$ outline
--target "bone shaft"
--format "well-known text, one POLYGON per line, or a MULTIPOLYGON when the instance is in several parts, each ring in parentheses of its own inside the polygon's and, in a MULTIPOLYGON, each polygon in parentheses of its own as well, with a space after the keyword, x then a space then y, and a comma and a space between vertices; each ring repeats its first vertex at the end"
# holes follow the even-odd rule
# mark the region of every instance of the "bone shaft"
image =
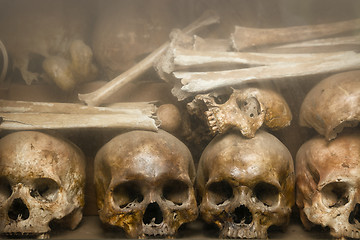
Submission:
POLYGON ((360 34, 352 36, 340 37, 332 38, 318 39, 287 44, 282 45, 268 48, 269 47, 262 48, 258 51, 269 53, 305 53, 328 52, 337 52, 344 51, 348 50, 359 51, 360 47, 360 34))
POLYGON ((107 128, 130 129, 139 129, 156 131, 157 127, 154 119, 143 115, 133 114, 135 115, 123 114, 65 114, 43 113, 0 113, 1 120, 0 125, 0 130, 28 130, 51 129, 65 129, 98 128, 107 128))
POLYGON ((344 55, 344 52, 327 53, 309 54, 280 54, 264 53, 242 52, 216 52, 198 51, 183 49, 176 49, 174 52, 174 71, 181 69, 188 68, 219 66, 226 66, 236 64, 259 65, 286 64, 290 62, 303 63, 316 60, 340 58, 342 59, 344 55))
POLYGON ((313 39, 322 38, 338 34, 356 30, 360 29, 360 19, 355 19, 353 20, 345 21, 326 24, 312 25, 308 26, 298 26, 283 28, 272 28, 267 29, 251 28, 237 26, 234 33, 232 35, 232 39, 235 49, 239 51, 248 48, 267 45, 282 44, 313 39))
POLYGON ((15 113, 45 113, 70 114, 74 113, 83 114, 114 114, 118 113, 125 114, 145 114, 150 116, 156 112, 156 108, 153 104, 147 103, 119 103, 112 107, 93 107, 70 103, 56 103, 38 102, 16 101, 0 100, 0 112, 15 113))
MULTIPOLYGON (((154 61, 159 58, 162 53, 166 50, 169 45, 169 42, 166 42, 137 64, 128 70, 118 76, 97 90, 91 93, 87 94, 79 94, 79 99, 85 103, 90 106, 98 106, 103 103, 106 99, 123 87, 127 83, 135 79, 141 75, 147 70, 152 67, 154 61)), ((211 12, 207 12, 207 13, 191 24, 185 28, 184 27, 184 32, 188 34, 192 34, 197 31, 203 27, 213 24, 218 22, 219 18, 216 14, 211 12)))
POLYGON ((354 54, 350 56, 345 53, 342 59, 320 59, 317 61, 311 61, 307 63, 301 63, 277 64, 273 65, 226 71, 197 73, 191 72, 174 72, 174 76, 181 79, 182 84, 184 85, 181 89, 184 91, 192 93, 199 93, 208 91, 223 87, 233 86, 251 82, 260 82, 266 80, 284 79, 288 78, 321 74, 358 69, 360 65, 360 54, 354 54))

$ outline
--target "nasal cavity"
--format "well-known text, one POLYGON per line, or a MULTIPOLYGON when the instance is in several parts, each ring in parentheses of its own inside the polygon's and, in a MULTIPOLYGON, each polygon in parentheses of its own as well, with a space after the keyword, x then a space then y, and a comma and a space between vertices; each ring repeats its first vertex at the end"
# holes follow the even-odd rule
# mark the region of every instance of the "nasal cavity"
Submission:
POLYGON ((353 211, 350 213, 349 218, 349 223, 352 224, 359 224, 360 222, 360 204, 358 203, 357 203, 353 211))
POLYGON ((8 214, 9 218, 16 221, 25 220, 29 218, 29 210, 25 203, 24 203, 22 199, 18 198, 16 198, 12 203, 9 209, 8 214))
POLYGON ((159 224, 163 221, 163 215, 159 205, 155 202, 154 203, 150 203, 147 207, 144 214, 143 219, 144 224, 148 224, 152 223, 159 224))
POLYGON ((252 215, 250 211, 246 206, 242 205, 238 207, 237 207, 234 212, 233 215, 233 220, 235 223, 246 224, 250 224, 252 221, 252 215))

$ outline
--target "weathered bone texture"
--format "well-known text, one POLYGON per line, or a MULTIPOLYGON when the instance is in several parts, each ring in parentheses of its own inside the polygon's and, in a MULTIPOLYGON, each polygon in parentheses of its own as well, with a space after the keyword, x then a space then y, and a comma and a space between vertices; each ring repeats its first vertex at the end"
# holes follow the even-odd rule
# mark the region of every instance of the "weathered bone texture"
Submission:
POLYGON ((334 140, 329 142, 321 136, 316 137, 308 141, 301 146, 296 157, 296 177, 297 197, 296 202, 300 210, 301 219, 305 227, 310 230, 312 226, 317 225, 330 228, 330 234, 337 239, 353 238, 357 239, 360 238, 360 225, 359 221, 360 207, 359 201, 360 185, 360 168, 359 164, 360 156, 360 135, 359 130, 350 134, 350 131, 339 136, 334 140))
POLYGON ((136 103, 118 103, 108 107, 96 107, 84 106, 79 104, 63 103, 30 102, 22 101, 14 101, 0 100, 0 129, 15 130, 55 129, 93 128, 106 128, 139 129, 157 131, 157 124, 154 115, 156 111, 155 105, 146 102, 136 103))
POLYGON ((360 44, 360 34, 355 35, 340 37, 334 37, 330 38, 318 39, 287 44, 271 47, 265 47, 258 50, 260 52, 265 51, 263 52, 286 53, 305 53, 328 52, 351 51, 358 51, 360 44))
MULTIPOLYGON (((202 39, 195 36, 190 36, 180 31, 173 31, 171 35, 171 41, 168 50, 159 58, 154 67, 162 79, 173 84, 172 92, 180 101, 200 93, 205 93, 227 87, 239 86, 249 83, 253 83, 290 78, 336 72, 357 69, 360 63, 360 59, 359 54, 350 48, 352 42, 356 41, 356 36, 352 36, 347 39, 348 43, 344 43, 344 51, 330 40, 318 43, 321 45, 330 45, 330 52, 311 52, 306 54, 302 51, 297 50, 301 46, 284 46, 284 49, 278 48, 263 49, 263 52, 233 52, 228 48, 223 39, 218 39, 218 41, 211 41, 208 39, 202 39), (294 49, 289 52, 283 52, 287 49, 294 49), (202 46, 210 46, 205 50, 202 46)), ((314 48, 310 46, 307 51, 314 48)))
POLYGON ((314 58, 306 62, 289 61, 289 64, 277 64, 276 62, 273 64, 248 68, 210 72, 174 72, 174 77, 180 80, 182 85, 181 90, 190 93, 197 93, 208 92, 219 88, 239 85, 251 82, 257 82, 284 79, 288 79, 294 77, 310 76, 315 75, 357 69, 360 64, 360 54, 351 51, 340 53, 337 58, 319 58, 314 54, 314 58))
MULTIPOLYGON (((156 49, 138 63, 129 69, 113 79, 109 82, 97 90, 91 93, 85 94, 79 94, 79 100, 80 100, 91 106, 98 106, 102 104, 105 100, 124 86, 125 84, 130 82, 138 77, 153 66, 154 63, 168 47, 169 43, 166 42, 156 49)), ((217 23, 219 20, 219 16, 214 12, 210 11, 204 13, 201 17, 193 22, 183 29, 184 32, 188 34, 193 34, 201 29, 205 27, 217 23)))
POLYGON ((223 103, 219 102, 219 98, 212 93, 209 94, 197 95, 193 101, 187 105, 190 113, 198 115, 199 119, 204 119, 209 127, 211 133, 214 134, 223 133, 233 128, 239 129, 244 136, 250 138, 254 137, 257 130, 264 125, 271 130, 277 130, 289 126, 292 119, 291 111, 285 100, 277 93, 268 89, 249 88, 234 90, 227 101, 223 103))
POLYGON ((215 224, 220 228, 220 238, 267 238, 267 230, 271 225, 284 226, 289 222, 291 209, 295 202, 295 179, 293 161, 290 153, 284 145, 274 136, 261 130, 251 139, 244 138, 239 131, 234 131, 215 137, 205 149, 200 159, 196 180, 201 199, 200 210, 202 218, 207 222, 215 224))
POLYGON ((360 70, 345 72, 330 76, 318 83, 306 96, 300 109, 299 120, 300 125, 313 128, 320 134, 324 136, 328 140, 336 138, 337 134, 341 132, 344 127, 353 127, 357 126, 360 120, 360 70))
POLYGON ((48 237, 50 230, 49 222, 58 223, 64 220, 62 223, 72 229, 76 228, 82 218, 82 209, 84 205, 85 167, 85 161, 84 156, 81 150, 73 144, 65 140, 53 136, 38 132, 27 131, 25 132, 16 132, 3 137, 0 142, 0 233, 6 236, 22 237, 48 237))
POLYGON ((165 131, 159 130, 159 132, 133 131, 118 136, 114 138, 100 149, 95 158, 95 184, 97 195, 97 202, 101 221, 110 225, 121 227, 130 238, 143 238, 148 236, 157 237, 173 237, 182 224, 195 220, 198 214, 193 185, 195 178, 195 170, 193 160, 190 152, 182 142, 165 131))
POLYGON ((239 26, 236 26, 235 30, 231 37, 233 44, 234 49, 241 51, 248 48, 269 45, 282 44, 286 43, 297 42, 306 40, 322 38, 342 33, 353 31, 360 29, 360 19, 353 19, 353 20, 324 24, 315 25, 309 26, 297 26, 281 28, 269 28, 265 29, 257 28, 251 28, 239 26))
POLYGON ((2 69, 0 73, 0 84, 4 82, 7 73, 8 67, 8 56, 7 51, 2 41, 0 39, 0 52, 3 60, 2 69))
POLYGON ((65 1, 57 1, 35 0, 30 2, 25 0, 15 0, 2 5, 0 12, 0 37, 7 49, 10 58, 12 59, 13 67, 19 70, 23 78, 27 84, 31 84, 33 81, 50 80, 54 81, 57 86, 66 91, 72 90, 78 82, 93 80, 96 76, 97 70, 92 61, 92 51, 84 42, 90 32, 91 21, 90 6, 89 1, 79 1, 75 3, 69 3, 65 1))

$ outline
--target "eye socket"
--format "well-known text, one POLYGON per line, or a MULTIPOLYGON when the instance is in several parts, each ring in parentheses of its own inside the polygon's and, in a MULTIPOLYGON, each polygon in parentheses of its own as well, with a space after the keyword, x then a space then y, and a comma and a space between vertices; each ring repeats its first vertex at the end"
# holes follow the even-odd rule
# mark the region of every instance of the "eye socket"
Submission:
POLYGON ((46 201, 51 202, 56 200, 60 186, 53 180, 48 178, 37 178, 39 179, 35 179, 32 190, 31 189, 30 195, 35 198, 42 201, 46 201))
POLYGON ((349 202, 349 195, 348 186, 346 183, 342 182, 335 182, 328 184, 321 189, 322 201, 324 205, 330 208, 336 207, 340 207, 344 205, 349 202))
POLYGON ((185 182, 178 180, 169 180, 163 187, 163 196, 165 199, 170 201, 177 205, 181 205, 188 199, 189 193, 189 187, 185 182))
POLYGON ((222 95, 221 95, 214 97, 214 99, 215 103, 219 104, 223 104, 228 101, 230 96, 225 94, 222 95))
POLYGON ((9 198, 10 197, 12 193, 12 189, 10 184, 7 178, 5 177, 0 177, 0 201, 2 202, 9 198))
POLYGON ((135 181, 129 181, 120 184, 113 189, 113 200, 115 204, 121 208, 127 207, 130 203, 137 202, 142 202, 144 198, 142 194, 141 193, 140 183, 139 183, 135 181))
POLYGON ((261 201, 265 206, 270 207, 278 203, 279 199, 279 191, 277 187, 269 183, 263 182, 259 182, 255 187, 253 191, 257 199, 261 201))
POLYGON ((233 197, 233 190, 231 185, 226 181, 218 181, 220 182, 215 182, 211 183, 208 187, 208 196, 210 201, 217 205, 223 204, 225 201, 233 197))
POLYGON ((236 101, 238 106, 241 111, 250 117, 253 118, 258 117, 256 116, 260 115, 260 104, 256 98, 252 97, 247 99, 243 101, 238 100, 236 101))

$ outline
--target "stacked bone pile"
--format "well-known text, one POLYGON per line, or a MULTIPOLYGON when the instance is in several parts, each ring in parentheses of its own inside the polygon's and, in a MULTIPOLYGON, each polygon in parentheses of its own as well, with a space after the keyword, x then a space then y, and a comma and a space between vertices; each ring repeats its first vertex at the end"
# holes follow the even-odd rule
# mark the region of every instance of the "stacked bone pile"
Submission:
POLYGON ((152 1, 130 0, 97 5, 96 23, 92 22, 92 11, 87 11, 91 5, 80 1, 73 5, 66 1, 36 0, 37 5, 25 0, 17 0, 19 7, 7 2, 0 11, 0 58, 0 93, 7 92, 0 97, 0 233, 7 237, 31 237, 48 238, 53 227, 63 223, 73 230, 80 223, 85 205, 85 157, 91 172, 88 183, 92 194, 93 180, 96 191, 94 211, 105 225, 122 229, 129 238, 175 237, 181 225, 194 221, 200 213, 202 220, 218 227, 220 238, 267 238, 270 226, 285 227, 289 222, 295 199, 295 175, 293 158, 286 145, 275 136, 281 130, 287 130, 298 109, 290 109, 278 86, 285 82, 290 85, 295 81, 337 73, 321 82, 310 91, 300 110, 300 124, 314 129, 321 135, 306 142, 299 150, 296 158, 297 172, 297 200, 303 224, 309 229, 315 224, 330 227, 332 235, 337 238, 347 237, 360 238, 359 173, 360 140, 357 125, 359 121, 360 81, 360 54, 354 48, 359 46, 360 19, 305 26, 266 29, 230 25, 235 29, 228 38, 210 38, 193 35, 219 22, 219 16, 214 12, 207 12, 181 30, 173 27, 186 26, 171 13, 180 11, 174 1, 157 0, 158 7, 152 1), (56 87, 64 98, 55 102, 24 101, 11 97, 13 75, 8 79, 8 52, 13 69, 17 69, 26 84, 36 87, 46 84, 56 87), (60 136, 72 137, 77 134, 86 136, 79 142, 86 151, 84 155, 80 149, 60 136), (155 98, 145 98, 145 92, 158 93, 155 98), (40 16, 50 20, 45 22, 40 16), (92 90, 82 92, 87 87, 92 90))
POLYGON ((319 225, 330 228, 331 235, 335 238, 360 238, 360 216, 359 193, 359 179, 360 133, 357 127, 360 119, 360 71, 350 71, 331 76, 318 83, 307 95, 302 105, 300 113, 300 125, 313 128, 320 134, 302 145, 296 156, 297 194, 297 204, 300 209, 301 219, 305 227, 309 229, 315 225, 319 225))

